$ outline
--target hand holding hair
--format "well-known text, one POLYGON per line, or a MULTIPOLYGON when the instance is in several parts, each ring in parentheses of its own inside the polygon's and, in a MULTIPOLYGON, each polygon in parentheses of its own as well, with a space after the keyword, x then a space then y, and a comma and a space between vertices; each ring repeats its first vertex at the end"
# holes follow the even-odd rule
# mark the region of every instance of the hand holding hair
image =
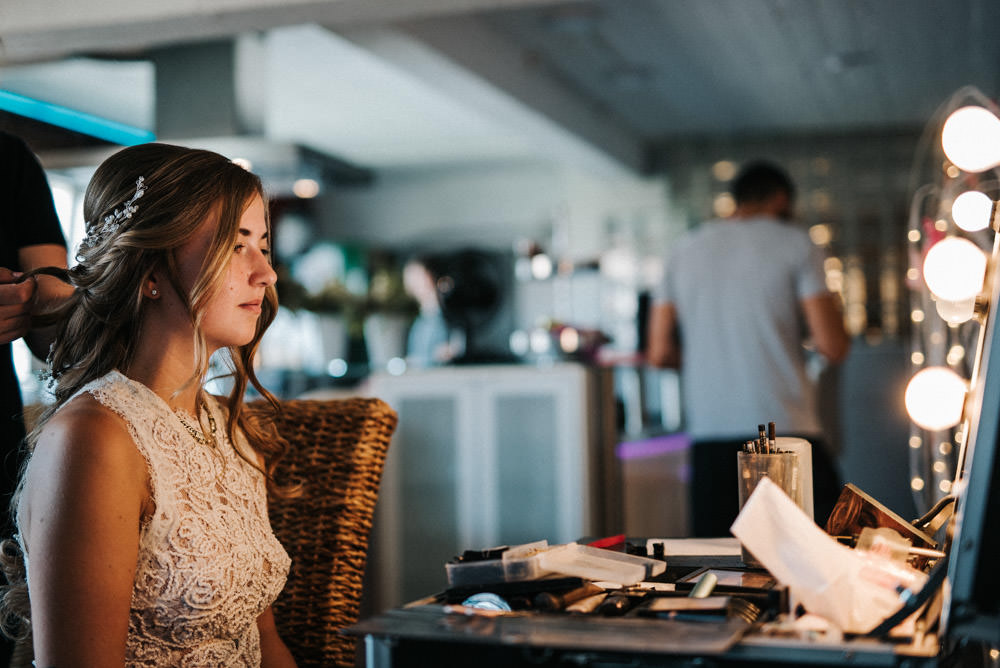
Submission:
POLYGON ((8 343, 23 336, 31 327, 31 311, 36 292, 36 286, 35 281, 28 281, 25 275, 0 266, 0 343, 8 343))

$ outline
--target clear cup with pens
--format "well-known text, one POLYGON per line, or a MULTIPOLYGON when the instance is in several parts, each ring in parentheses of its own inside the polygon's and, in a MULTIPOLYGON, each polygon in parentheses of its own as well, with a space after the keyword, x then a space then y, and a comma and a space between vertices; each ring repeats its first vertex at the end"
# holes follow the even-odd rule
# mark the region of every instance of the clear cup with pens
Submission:
MULTIPOLYGON (((800 508, 804 507, 803 492, 798 454, 790 451, 778 451, 774 434, 774 423, 770 423, 769 435, 765 435, 763 425, 759 425, 760 437, 754 441, 748 441, 737 454, 739 505, 741 511, 762 478, 766 477, 781 488, 800 508)), ((762 566, 745 547, 741 546, 743 562, 753 568, 762 566)))

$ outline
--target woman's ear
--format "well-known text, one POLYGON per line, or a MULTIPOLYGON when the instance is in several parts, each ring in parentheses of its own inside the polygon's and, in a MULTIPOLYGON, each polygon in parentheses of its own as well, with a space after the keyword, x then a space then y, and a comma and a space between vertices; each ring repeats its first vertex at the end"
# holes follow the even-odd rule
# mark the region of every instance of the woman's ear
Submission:
POLYGON ((143 289, 143 294, 146 298, 153 299, 159 299, 161 292, 155 277, 151 276, 145 281, 143 289))

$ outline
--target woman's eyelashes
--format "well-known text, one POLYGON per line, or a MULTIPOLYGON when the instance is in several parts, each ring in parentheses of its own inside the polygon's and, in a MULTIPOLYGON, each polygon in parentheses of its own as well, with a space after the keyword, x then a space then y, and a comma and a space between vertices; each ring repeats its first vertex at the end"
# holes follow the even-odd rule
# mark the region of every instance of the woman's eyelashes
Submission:
MULTIPOLYGON (((270 260, 271 256, 271 252, 270 248, 266 246, 259 247, 260 254, 269 260, 270 260)), ((234 253, 240 253, 247 249, 247 244, 241 242, 234 246, 234 253)))

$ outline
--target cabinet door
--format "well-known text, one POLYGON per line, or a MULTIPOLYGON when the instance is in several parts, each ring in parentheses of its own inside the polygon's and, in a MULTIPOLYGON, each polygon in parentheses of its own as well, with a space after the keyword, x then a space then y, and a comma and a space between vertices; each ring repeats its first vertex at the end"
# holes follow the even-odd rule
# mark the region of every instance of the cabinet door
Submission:
POLYGON ((494 540, 504 544, 546 539, 553 543, 568 542, 593 532, 591 487, 592 477, 591 437, 587 419, 589 383, 586 370, 581 367, 568 366, 539 371, 529 379, 512 382, 500 381, 492 384, 483 401, 492 421, 495 441, 494 502, 496 507, 494 540))
POLYGON ((377 609, 394 606, 446 588, 445 562, 462 551, 545 539, 553 543, 568 542, 600 530, 594 511, 603 495, 595 475, 594 387, 589 369, 576 365, 559 365, 544 369, 533 367, 462 367, 427 370, 396 377, 382 374, 373 378, 368 392, 389 402, 399 413, 399 424, 389 452, 376 515, 372 554, 372 593, 377 609))
POLYGON ((371 555, 373 598, 377 609, 388 608, 443 589, 446 583, 444 564, 460 551, 458 492, 458 424, 460 412, 459 402, 453 393, 412 395, 406 392, 393 393, 386 391, 378 394, 397 410, 400 420, 388 454, 374 522, 371 555))
POLYGON ((560 475, 558 470, 558 437, 556 425, 557 398, 550 392, 532 391, 528 393, 493 393, 491 404, 495 419, 496 454, 495 483, 496 507, 495 527, 497 542, 504 544, 519 544, 543 539, 562 542, 564 532, 559 530, 559 511, 560 475))

